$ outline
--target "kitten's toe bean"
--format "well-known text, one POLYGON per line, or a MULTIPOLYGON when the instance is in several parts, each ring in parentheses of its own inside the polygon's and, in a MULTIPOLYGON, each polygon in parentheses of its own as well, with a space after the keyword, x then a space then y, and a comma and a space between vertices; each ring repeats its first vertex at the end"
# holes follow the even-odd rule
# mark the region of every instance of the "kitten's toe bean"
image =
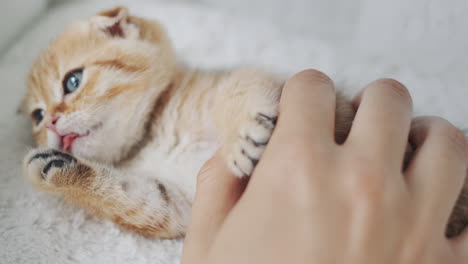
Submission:
POLYGON ((33 150, 25 159, 25 166, 26 172, 29 178, 33 183, 40 184, 51 184, 51 178, 57 171, 65 169, 71 169, 73 165, 77 164, 77 159, 70 155, 53 149, 41 149, 37 150, 33 150))
POLYGON ((260 112, 257 113, 251 118, 241 127, 240 136, 234 144, 233 148, 228 158, 228 164, 232 172, 239 177, 250 176, 261 157, 270 138, 276 123, 276 114, 267 114, 260 112))
POLYGON ((27 159, 29 164, 39 159, 42 160, 46 160, 51 158, 56 157, 67 162, 68 163, 72 162, 76 162, 76 158, 66 153, 58 151, 54 149, 37 149, 39 150, 34 150, 25 158, 27 159))
POLYGON ((42 170, 41 173, 43 176, 43 178, 47 178, 47 175, 51 169, 56 168, 61 168, 65 166, 66 165, 65 161, 60 159, 55 159, 57 160, 52 160, 47 163, 42 170))

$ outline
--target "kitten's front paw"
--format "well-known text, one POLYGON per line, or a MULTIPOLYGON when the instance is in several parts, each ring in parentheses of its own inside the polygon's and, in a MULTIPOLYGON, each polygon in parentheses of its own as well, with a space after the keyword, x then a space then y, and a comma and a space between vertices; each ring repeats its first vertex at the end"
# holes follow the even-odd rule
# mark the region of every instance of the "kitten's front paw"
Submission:
POLYGON ((277 118, 276 111, 269 113, 258 112, 245 121, 240 128, 240 136, 234 143, 231 150, 228 154, 227 159, 228 165, 234 174, 239 177, 249 176, 253 171, 257 163, 261 157, 270 138, 276 123, 277 118))
POLYGON ((30 152, 26 157, 24 161, 24 167, 27 175, 31 182, 37 186, 44 187, 59 187, 72 182, 68 179, 80 170, 80 166, 84 166, 76 158, 66 153, 58 151, 54 149, 37 149, 30 152))

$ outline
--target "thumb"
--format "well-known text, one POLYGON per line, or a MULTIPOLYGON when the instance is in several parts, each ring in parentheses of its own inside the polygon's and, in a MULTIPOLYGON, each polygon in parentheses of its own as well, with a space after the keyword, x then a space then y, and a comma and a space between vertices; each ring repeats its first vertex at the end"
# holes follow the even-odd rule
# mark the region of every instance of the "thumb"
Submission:
POLYGON ((197 188, 192 210, 191 218, 186 238, 184 244, 182 263, 203 263, 202 261, 225 218, 229 213, 240 197, 244 189, 244 180, 238 178, 231 174, 219 150, 210 160, 206 162, 200 171, 197 178, 197 188))

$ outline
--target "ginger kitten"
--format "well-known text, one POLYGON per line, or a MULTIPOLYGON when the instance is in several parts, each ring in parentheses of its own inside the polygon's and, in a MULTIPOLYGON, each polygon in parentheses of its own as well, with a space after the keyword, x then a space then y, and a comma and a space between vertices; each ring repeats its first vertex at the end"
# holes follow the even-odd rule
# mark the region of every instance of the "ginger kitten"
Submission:
MULTIPOLYGON (((28 80, 28 89, 24 104, 33 121, 33 134, 39 148, 29 152, 24 161, 25 172, 33 185, 44 191, 61 194, 64 198, 98 216, 112 221, 122 228, 150 237, 170 238, 183 236, 188 223, 191 204, 195 190, 196 175, 201 166, 220 145, 230 170, 238 176, 250 175, 263 152, 275 125, 282 82, 268 74, 254 69, 240 69, 229 72, 204 72, 186 68, 178 64, 170 42, 163 28, 156 22, 128 15, 127 8, 118 7, 71 25, 41 54, 32 67, 28 80)), ((346 138, 355 113, 349 101, 338 93, 337 99, 336 138, 340 144, 346 138)), ((450 237, 459 233, 468 222, 468 199, 465 190, 452 217, 447 233, 450 237)))

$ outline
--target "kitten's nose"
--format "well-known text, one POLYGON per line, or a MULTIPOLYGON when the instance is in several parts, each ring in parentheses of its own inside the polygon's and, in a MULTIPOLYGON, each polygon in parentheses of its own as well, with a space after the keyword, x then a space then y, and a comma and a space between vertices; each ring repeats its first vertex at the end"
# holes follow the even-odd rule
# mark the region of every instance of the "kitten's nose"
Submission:
POLYGON ((54 116, 51 121, 51 124, 55 126, 55 125, 59 118, 58 116, 54 116))
POLYGON ((59 119, 59 117, 58 116, 54 116, 46 123, 46 127, 51 130, 58 135, 59 135, 59 134, 56 128, 56 124, 59 119))

